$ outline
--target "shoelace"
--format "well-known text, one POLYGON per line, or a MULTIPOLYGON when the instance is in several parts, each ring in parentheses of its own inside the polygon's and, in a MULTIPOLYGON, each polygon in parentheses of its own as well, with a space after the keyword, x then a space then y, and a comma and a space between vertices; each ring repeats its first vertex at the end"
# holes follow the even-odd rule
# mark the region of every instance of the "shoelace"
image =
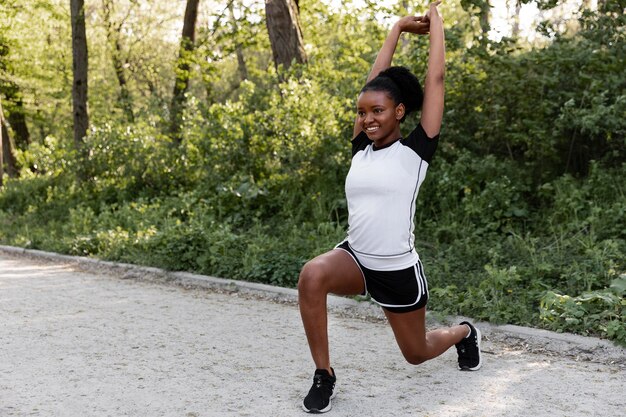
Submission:
POLYGON ((330 392, 332 392, 334 384, 329 380, 327 380, 321 375, 315 375, 314 378, 314 384, 315 388, 320 389, 324 389, 330 392))

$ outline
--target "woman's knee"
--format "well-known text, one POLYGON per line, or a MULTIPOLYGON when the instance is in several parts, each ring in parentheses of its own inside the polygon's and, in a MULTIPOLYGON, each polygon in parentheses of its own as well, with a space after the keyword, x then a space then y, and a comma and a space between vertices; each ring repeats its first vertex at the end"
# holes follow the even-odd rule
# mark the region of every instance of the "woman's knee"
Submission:
POLYGON ((318 260, 311 260, 305 264, 300 273, 298 284, 298 290, 300 294, 312 292, 323 292, 325 288, 326 275, 324 269, 318 260))
POLYGON ((422 354, 418 353, 403 353, 403 355, 405 359, 409 364, 414 365, 418 365, 423 363, 430 359, 430 358, 422 354))

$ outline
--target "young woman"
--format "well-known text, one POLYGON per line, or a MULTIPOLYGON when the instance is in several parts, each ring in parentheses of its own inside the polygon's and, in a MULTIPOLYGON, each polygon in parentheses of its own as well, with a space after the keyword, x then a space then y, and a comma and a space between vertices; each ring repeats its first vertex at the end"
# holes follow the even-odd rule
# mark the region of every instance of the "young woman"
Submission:
POLYGON ((334 249, 311 260, 302 269, 298 285, 300 310, 310 350, 316 366, 313 384, 302 404, 304 411, 315 413, 329 412, 335 392, 336 377, 329 358, 326 297, 328 293, 343 295, 369 294, 382 307, 405 359, 414 365, 438 356, 456 344, 460 370, 477 370, 481 367, 480 344, 480 331, 467 322, 448 328, 425 332, 425 317, 428 289, 422 265, 414 246, 414 226, 415 200, 438 142, 444 107, 444 34, 442 21, 435 1, 424 16, 410 16, 400 19, 393 27, 379 52, 366 84, 359 94, 352 146, 352 162, 345 184, 349 215, 348 238, 334 249), (403 67, 389 67, 399 38, 402 32, 430 35, 428 66, 423 93, 417 78, 403 67), (400 125, 408 114, 422 108, 420 123, 406 138, 401 138, 400 125))

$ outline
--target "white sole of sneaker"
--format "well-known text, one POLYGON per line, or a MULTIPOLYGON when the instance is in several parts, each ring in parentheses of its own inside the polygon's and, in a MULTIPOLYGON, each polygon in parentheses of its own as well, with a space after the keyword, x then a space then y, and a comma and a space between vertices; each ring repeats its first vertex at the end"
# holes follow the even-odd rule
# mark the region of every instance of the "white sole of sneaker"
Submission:
POLYGON ((335 386, 333 390, 333 394, 331 396, 329 400, 329 404, 325 408, 320 410, 314 409, 307 409, 304 404, 304 400, 302 403, 302 408, 305 412, 313 414, 318 414, 325 413, 331 410, 332 408, 332 399, 334 399, 336 395, 337 391, 337 387, 335 386))

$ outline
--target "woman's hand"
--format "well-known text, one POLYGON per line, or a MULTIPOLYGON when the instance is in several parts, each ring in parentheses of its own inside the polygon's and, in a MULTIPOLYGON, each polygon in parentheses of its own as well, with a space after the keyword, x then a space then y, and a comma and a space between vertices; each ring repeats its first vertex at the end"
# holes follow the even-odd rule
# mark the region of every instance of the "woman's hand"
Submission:
POLYGON ((438 14, 437 6, 442 2, 439 0, 430 4, 428 10, 424 16, 407 16, 400 19, 396 24, 399 28, 401 32, 406 32, 418 34, 428 34, 430 29, 430 18, 432 13, 438 14))
POLYGON ((438 15, 438 11, 437 7, 440 3, 441 5, 441 0, 439 0, 434 2, 429 5, 429 10, 425 13, 424 18, 423 20, 429 23, 430 25, 430 21, 431 13, 434 9, 434 13, 438 15))
POLYGON ((417 34, 428 34, 430 25, 428 21, 424 16, 407 16, 400 19, 396 24, 401 32, 407 32, 417 34))

